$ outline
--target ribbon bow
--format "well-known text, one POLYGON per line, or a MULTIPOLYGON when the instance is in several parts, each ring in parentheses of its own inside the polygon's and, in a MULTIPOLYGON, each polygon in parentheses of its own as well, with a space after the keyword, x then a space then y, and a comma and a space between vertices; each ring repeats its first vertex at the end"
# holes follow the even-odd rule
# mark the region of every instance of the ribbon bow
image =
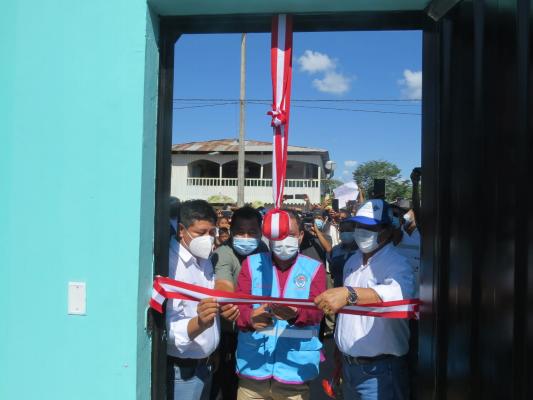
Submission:
POLYGON ((271 111, 267 112, 267 116, 268 115, 272 116, 271 126, 275 128, 286 124, 287 122, 287 117, 285 112, 279 109, 274 109, 271 111))

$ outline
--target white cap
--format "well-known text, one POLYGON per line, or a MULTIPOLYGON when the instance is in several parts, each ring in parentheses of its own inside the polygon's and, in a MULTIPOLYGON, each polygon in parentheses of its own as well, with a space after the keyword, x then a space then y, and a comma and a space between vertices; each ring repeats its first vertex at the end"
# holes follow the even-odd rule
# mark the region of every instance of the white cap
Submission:
POLYGON ((357 212, 355 217, 354 217, 349 220, 365 225, 369 225, 388 224, 391 222, 390 217, 388 212, 389 206, 384 200, 380 199, 373 199, 365 202, 361 205, 357 212))

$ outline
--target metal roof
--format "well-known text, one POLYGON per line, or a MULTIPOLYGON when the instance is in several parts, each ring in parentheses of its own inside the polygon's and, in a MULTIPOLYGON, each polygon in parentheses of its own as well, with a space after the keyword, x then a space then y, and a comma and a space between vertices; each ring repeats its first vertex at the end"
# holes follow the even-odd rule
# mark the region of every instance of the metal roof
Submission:
MULTIPOLYGON (((216 140, 178 144, 174 144, 172 147, 172 153, 208 153, 212 152, 231 153, 238 153, 238 139, 222 139, 220 140, 216 140)), ((245 140, 245 151, 249 153, 268 153, 272 152, 272 144, 273 143, 253 140, 245 140)), ((295 153, 318 154, 329 159, 329 154, 327 150, 318 148, 288 145, 288 153, 295 153)))

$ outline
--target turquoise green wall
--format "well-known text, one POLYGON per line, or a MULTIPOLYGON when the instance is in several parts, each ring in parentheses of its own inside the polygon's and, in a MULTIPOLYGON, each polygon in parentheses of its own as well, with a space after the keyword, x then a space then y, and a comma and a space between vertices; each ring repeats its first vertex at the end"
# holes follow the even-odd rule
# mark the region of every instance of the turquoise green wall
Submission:
POLYGON ((169 15, 228 13, 254 13, 422 9, 428 0, 271 0, 149 0, 153 13, 142 0, 9 0, 2 3, 0 15, 0 311, 0 399, 77 399, 148 399, 150 383, 150 341, 145 331, 145 318, 152 278, 155 148, 158 58, 157 39, 158 13, 169 15), (67 316, 67 284, 70 280, 87 282, 87 316, 67 316))
POLYGON ((152 261, 157 54, 152 18, 147 12, 146 2, 129 0, 51 1, 12 0, 3 3, 0 18, 0 273, 0 399, 149 399, 150 343, 145 331, 145 313, 150 289, 152 261), (67 281, 85 281, 87 285, 87 316, 67 316, 67 281))

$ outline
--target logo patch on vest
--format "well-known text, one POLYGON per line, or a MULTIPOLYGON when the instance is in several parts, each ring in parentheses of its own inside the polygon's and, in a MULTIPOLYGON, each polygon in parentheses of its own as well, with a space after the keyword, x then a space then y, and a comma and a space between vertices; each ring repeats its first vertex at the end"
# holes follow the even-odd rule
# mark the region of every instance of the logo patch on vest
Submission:
POLYGON ((301 274, 300 274, 295 277, 294 282, 297 288, 303 288, 306 286, 307 282, 307 278, 305 275, 301 274))

